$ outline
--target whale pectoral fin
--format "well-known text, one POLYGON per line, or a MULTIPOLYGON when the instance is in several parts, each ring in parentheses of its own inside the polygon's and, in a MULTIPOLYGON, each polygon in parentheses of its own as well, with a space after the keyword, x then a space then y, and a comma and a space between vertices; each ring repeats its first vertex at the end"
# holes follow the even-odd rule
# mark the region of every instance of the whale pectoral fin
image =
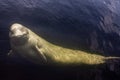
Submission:
POLYGON ((35 52, 37 56, 38 54, 38 58, 39 56, 42 60, 42 61, 46 63, 47 61, 46 57, 43 52, 42 49, 42 48, 43 47, 39 46, 38 42, 37 45, 33 46, 32 48, 35 52))
POLYGON ((36 45, 36 48, 40 54, 39 55, 41 54, 42 58, 47 62, 46 56, 44 54, 41 48, 38 47, 40 46, 36 45))
POLYGON ((14 54, 13 51, 14 50, 10 50, 7 55, 10 56, 14 54))

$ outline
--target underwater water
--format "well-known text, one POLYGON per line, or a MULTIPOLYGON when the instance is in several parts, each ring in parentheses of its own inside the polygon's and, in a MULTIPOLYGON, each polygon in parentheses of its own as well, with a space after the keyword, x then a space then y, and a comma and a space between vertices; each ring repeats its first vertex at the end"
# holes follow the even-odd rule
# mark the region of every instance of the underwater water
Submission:
MULTIPOLYGON (((7 56, 7 54, 11 48, 10 46, 9 39, 9 28, 12 24, 17 22, 29 27, 31 29, 39 35, 40 35, 45 39, 54 44, 64 47, 72 49, 76 49, 86 51, 98 53, 99 55, 110 56, 120 56, 120 19, 120 1, 118 0, 112 1, 114 0, 58 0, 33 0, 35 1, 29 0, 0 0, 0 8, 1 6, 0 13, 0 72, 0 76, 1 80, 7 80, 11 79, 15 80, 28 79, 37 79, 52 80, 50 79, 57 80, 68 80, 66 79, 81 80, 79 79, 87 80, 96 79, 100 76, 96 77, 95 76, 96 72, 97 73, 101 75, 103 80, 117 80, 119 77, 119 72, 118 73, 102 68, 102 70, 101 71, 101 66, 102 65, 98 65, 100 69, 96 70, 91 70, 95 67, 91 65, 92 69, 86 70, 83 69, 79 67, 73 68, 59 68, 48 66, 39 66, 31 63, 23 59, 18 57, 16 58, 11 58, 7 56)), ((119 71, 119 68, 117 68, 118 70, 119 71)))

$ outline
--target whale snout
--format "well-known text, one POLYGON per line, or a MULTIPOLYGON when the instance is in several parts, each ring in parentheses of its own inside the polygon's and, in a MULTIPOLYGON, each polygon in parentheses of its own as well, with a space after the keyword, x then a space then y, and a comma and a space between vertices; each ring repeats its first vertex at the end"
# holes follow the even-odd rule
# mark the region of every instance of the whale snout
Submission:
POLYGON ((29 33, 28 32, 28 31, 23 25, 16 23, 12 25, 11 24, 9 36, 12 37, 17 37, 22 36, 29 33))
POLYGON ((21 24, 15 23, 11 25, 10 30, 18 29, 23 27, 21 24))

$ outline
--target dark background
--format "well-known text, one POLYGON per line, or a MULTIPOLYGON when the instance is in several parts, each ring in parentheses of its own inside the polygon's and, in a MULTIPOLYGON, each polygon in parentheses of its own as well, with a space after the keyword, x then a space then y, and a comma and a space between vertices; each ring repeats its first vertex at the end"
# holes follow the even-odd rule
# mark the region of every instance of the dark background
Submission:
MULTIPOLYGON (((3 67, 5 66, 3 70, 7 75, 12 76, 8 74, 12 74, 13 78, 17 70, 18 70, 18 74, 15 75, 19 75, 19 69, 20 68, 13 69, 6 66, 10 65, 19 65, 30 65, 32 64, 22 59, 20 61, 16 59, 9 58, 9 57, 5 55, 8 53, 10 49, 9 40, 8 34, 10 25, 14 23, 20 23, 28 27, 45 39, 52 43, 60 46, 74 49, 78 49, 87 51, 96 52, 101 55, 108 56, 120 56, 120 4, 120 0, 68 0, 0 0, 0 62, 3 67)), ((43 67, 39 69, 44 70, 40 72, 44 75, 39 75, 41 76, 45 75, 44 71, 50 68, 41 69, 43 68, 43 67)), ((54 69, 52 69, 55 77, 56 76, 57 76, 57 73, 55 73, 54 69)), ((64 75, 64 70, 63 73, 59 74, 58 75, 64 75)), ((20 70, 23 70, 27 68, 25 68, 21 68, 20 70)), ((25 72, 29 73, 29 69, 25 72)), ((32 71, 34 72, 35 67, 32 71)), ((17 76, 20 77, 24 77, 22 76, 17 76)), ((50 74, 49 71, 48 74, 50 74)), ((62 77, 63 78, 66 76, 62 77)))

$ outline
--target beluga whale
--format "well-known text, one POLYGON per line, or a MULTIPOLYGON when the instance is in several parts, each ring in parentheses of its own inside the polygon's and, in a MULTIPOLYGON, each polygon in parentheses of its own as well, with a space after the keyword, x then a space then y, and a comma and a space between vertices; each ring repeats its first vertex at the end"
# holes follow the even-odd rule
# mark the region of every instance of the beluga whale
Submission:
POLYGON ((14 54, 18 54, 21 57, 25 58, 27 60, 36 64, 45 65, 76 65, 87 64, 91 65, 104 63, 107 58, 101 55, 96 54, 83 51, 79 50, 71 49, 56 45, 49 42, 25 26, 21 24, 17 23, 15 23, 10 26, 9 36, 10 40, 11 49, 8 55, 14 54))

